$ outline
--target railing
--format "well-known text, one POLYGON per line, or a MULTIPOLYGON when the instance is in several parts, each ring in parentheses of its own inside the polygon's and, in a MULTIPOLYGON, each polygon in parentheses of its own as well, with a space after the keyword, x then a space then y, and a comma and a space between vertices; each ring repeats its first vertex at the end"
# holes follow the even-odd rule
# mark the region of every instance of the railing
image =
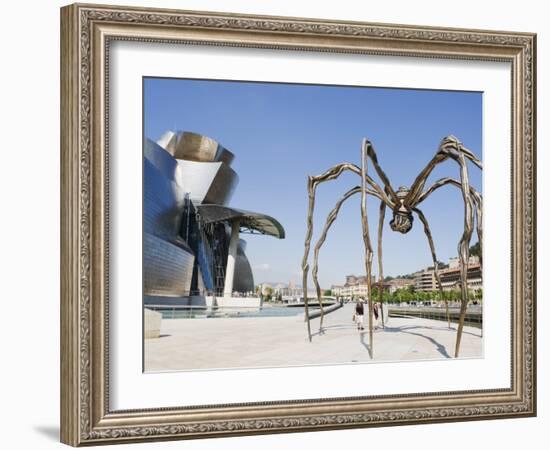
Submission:
MULTIPOLYGON (((390 317, 416 317, 428 319, 445 321, 447 320, 445 308, 419 307, 414 308, 408 307, 399 307, 391 306, 388 308, 390 317)), ((483 315, 480 307, 475 309, 466 310, 465 323, 480 328, 483 322, 483 315)), ((460 315, 460 308, 453 308, 448 310, 450 319, 453 323, 458 323, 460 315)))

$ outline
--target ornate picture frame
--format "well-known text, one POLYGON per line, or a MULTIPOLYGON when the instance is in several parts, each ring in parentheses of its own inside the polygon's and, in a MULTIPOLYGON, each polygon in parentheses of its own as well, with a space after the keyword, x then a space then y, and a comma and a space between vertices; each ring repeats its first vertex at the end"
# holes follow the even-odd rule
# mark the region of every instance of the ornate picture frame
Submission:
POLYGON ((61 441, 73 446, 174 439, 184 439, 269 433, 295 432, 362 427, 535 416, 536 412, 536 107, 536 35, 528 33, 440 28, 218 13, 75 4, 61 8, 61 423, 61 441), (165 407, 134 410, 114 410, 110 407, 109 362, 109 183, 109 69, 110 47, 114 41, 126 41, 282 50, 368 55, 404 56, 469 61, 502 61, 511 65, 511 207, 511 327, 510 384, 509 388, 318 399, 246 402, 229 404, 165 407))

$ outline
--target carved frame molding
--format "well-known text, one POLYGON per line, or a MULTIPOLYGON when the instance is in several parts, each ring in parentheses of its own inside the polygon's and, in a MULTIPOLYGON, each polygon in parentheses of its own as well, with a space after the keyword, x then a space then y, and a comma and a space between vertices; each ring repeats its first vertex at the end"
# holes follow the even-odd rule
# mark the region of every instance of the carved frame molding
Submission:
POLYGON ((529 416, 536 415, 536 249, 535 95, 536 39, 535 34, 304 19, 74 4, 61 9, 61 181, 62 185, 61 312, 61 441, 74 446, 137 441, 321 430, 326 429, 529 416), (313 51, 413 56, 417 57, 509 61, 512 66, 512 268, 512 385, 510 389, 310 400, 131 411, 113 411, 109 410, 108 385, 108 190, 108 78, 109 44, 114 40, 125 40, 313 51))

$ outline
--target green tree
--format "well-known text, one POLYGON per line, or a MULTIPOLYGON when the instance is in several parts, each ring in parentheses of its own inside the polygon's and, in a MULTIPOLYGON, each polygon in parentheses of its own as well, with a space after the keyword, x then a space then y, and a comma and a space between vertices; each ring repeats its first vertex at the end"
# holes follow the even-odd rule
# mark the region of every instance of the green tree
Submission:
POLYGON ((399 303, 399 289, 397 289, 391 293, 391 300, 389 300, 393 303, 399 303))
POLYGON ((393 295, 394 300, 396 303, 400 303, 403 301, 405 301, 405 296, 408 291, 407 290, 403 288, 400 288, 396 290, 393 295))
POLYGON ((476 290, 476 299, 480 302, 484 301, 483 300, 483 290, 484 289, 480 288, 476 290))
POLYGON ((323 295, 326 296, 330 296, 328 297, 332 296, 332 290, 330 289, 326 289, 328 290, 324 290, 323 295))
POLYGON ((471 256, 475 256, 480 257, 481 255, 481 249, 480 244, 478 241, 477 243, 470 247, 469 251, 471 256))
POLYGON ((456 302, 460 301, 461 299, 461 291, 458 289, 452 289, 450 293, 451 294, 450 297, 451 301, 456 302))
POLYGON ((404 289, 401 297, 402 301, 409 303, 414 300, 414 296, 413 291, 412 291, 408 289, 404 289))

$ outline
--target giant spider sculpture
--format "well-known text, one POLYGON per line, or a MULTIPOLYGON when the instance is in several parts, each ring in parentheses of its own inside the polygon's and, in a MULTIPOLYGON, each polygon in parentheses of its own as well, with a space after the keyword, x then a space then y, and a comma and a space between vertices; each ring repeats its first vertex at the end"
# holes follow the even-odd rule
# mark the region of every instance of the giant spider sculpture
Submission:
MULTIPOLYGON (((482 245, 482 195, 469 184, 467 159, 482 170, 482 162, 455 137, 451 135, 442 140, 435 155, 417 177, 410 188, 399 187, 397 192, 393 189, 386 175, 379 165, 375 151, 370 141, 364 138, 361 148, 361 167, 350 163, 341 163, 331 168, 321 175, 308 177, 308 191, 309 201, 304 255, 302 262, 303 286, 308 337, 311 342, 312 338, 307 293, 307 282, 309 267, 309 257, 313 227, 313 217, 316 189, 319 184, 338 178, 345 170, 350 171, 360 176, 362 184, 347 191, 328 215, 325 225, 314 248, 314 258, 312 275, 320 308, 320 333, 323 329, 324 310, 321 299, 321 291, 317 276, 319 252, 335 219, 343 203, 355 194, 361 193, 361 215, 362 233, 365 250, 365 265, 367 280, 367 290, 369 317, 369 343, 371 359, 373 355, 373 328, 372 269, 373 252, 369 231, 366 204, 368 194, 380 200, 378 231, 378 269, 379 281, 383 280, 382 252, 382 234, 386 208, 390 208, 394 214, 389 226, 394 231, 407 234, 413 226, 414 212, 422 222, 434 264, 434 273, 441 298, 445 300, 447 320, 450 329, 448 303, 444 297, 440 280, 435 248, 428 222, 418 205, 437 189, 446 185, 454 186, 461 190, 464 203, 464 230, 458 245, 460 272, 461 305, 454 356, 458 358, 468 299, 467 277, 469 256, 469 248, 475 219, 479 244, 482 245), (460 181, 448 177, 440 179, 427 189, 424 190, 427 179, 435 167, 449 158, 459 163, 460 181), (385 189, 383 189, 367 174, 367 167, 369 158, 385 189)), ((381 305, 383 290, 380 282, 379 291, 379 299, 381 305)))

